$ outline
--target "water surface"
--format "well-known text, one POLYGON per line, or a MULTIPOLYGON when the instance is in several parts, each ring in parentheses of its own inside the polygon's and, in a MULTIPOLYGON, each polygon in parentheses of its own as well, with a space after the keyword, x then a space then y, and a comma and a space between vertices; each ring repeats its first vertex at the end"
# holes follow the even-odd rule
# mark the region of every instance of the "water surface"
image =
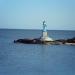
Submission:
MULTIPOLYGON (((48 45, 32 44, 17 44, 13 43, 14 39, 25 38, 33 38, 33 37, 35 38, 40 36, 42 31, 38 30, 17 30, 13 29, 15 30, 9 29, 0 29, 0 75, 75 75, 75 46, 67 45, 48 45)), ((75 36, 75 31, 48 31, 50 37, 54 38, 52 39, 56 39, 65 38, 63 39, 71 38, 75 36)))

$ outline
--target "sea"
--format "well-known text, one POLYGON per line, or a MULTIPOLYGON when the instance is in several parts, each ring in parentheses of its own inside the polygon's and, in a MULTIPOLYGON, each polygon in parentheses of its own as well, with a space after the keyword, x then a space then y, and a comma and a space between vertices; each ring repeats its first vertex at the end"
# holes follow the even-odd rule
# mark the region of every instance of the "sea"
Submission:
MULTIPOLYGON (((50 45, 34 44, 28 44, 14 43, 14 40, 25 38, 37 38, 41 36, 42 32, 42 30, 33 30, 17 29, 0 29, 0 75, 75 75, 75 46, 73 45, 50 45)), ((75 31, 63 30, 48 30, 48 35, 55 40, 60 39, 64 39, 71 38, 75 37, 75 31)))

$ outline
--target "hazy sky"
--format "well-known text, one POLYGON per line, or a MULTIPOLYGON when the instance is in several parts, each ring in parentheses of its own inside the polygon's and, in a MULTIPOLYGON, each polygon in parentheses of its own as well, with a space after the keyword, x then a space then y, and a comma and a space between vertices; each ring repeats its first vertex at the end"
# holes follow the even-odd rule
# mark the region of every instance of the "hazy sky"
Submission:
POLYGON ((58 29, 63 30, 75 30, 75 0, 0 0, 0 28, 17 28, 21 29, 19 28, 23 29, 21 28, 26 29, 41 29, 42 27, 42 21, 45 20, 46 20, 47 28, 53 30, 51 29, 60 30, 58 29))

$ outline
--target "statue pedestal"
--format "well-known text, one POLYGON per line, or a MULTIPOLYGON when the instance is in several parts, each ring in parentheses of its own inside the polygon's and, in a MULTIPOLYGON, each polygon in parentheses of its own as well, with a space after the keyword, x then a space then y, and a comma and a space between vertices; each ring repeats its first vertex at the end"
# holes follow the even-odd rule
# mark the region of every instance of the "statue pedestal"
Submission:
POLYGON ((43 41, 53 41, 53 39, 49 37, 48 36, 47 32, 43 32, 43 34, 40 40, 43 41))

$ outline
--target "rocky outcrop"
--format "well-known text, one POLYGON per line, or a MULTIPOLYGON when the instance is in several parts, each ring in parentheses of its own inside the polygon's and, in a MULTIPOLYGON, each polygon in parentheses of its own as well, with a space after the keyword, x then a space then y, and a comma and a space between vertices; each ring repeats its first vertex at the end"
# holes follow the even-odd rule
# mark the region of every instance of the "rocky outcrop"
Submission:
POLYGON ((60 39, 52 41, 41 41, 40 38, 30 39, 22 39, 14 40, 14 43, 18 43, 31 44, 46 44, 59 45, 64 44, 71 45, 75 45, 75 36, 74 38, 68 39, 60 39))
POLYGON ((14 40, 14 43, 20 43, 31 44, 38 44, 43 43, 38 39, 17 39, 19 40, 14 40))
POLYGON ((55 41, 57 41, 61 43, 62 44, 73 45, 75 45, 75 37, 74 37, 70 39, 60 39, 55 41))
POLYGON ((70 39, 66 39, 65 41, 65 39, 61 39, 55 40, 48 36, 47 27, 46 23, 44 22, 46 21, 43 21, 43 25, 42 36, 39 38, 27 39, 29 38, 25 39, 27 38, 23 39, 14 40, 14 43, 18 43, 31 44, 50 44, 55 45, 68 44, 75 45, 75 37, 70 39))
POLYGON ((75 37, 71 39, 67 39, 66 42, 69 43, 75 43, 75 37))

